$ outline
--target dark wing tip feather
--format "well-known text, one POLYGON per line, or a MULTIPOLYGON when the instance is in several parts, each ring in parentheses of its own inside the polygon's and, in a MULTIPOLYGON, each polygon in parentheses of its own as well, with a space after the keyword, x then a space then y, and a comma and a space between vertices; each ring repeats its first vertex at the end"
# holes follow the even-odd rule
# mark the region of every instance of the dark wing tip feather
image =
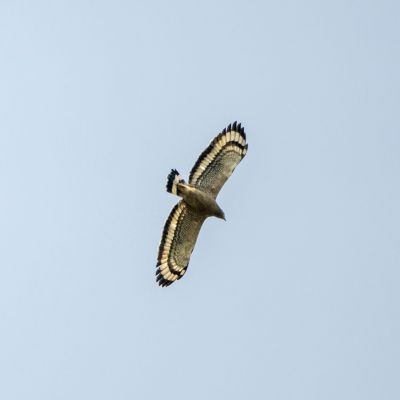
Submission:
POLYGON ((235 121, 232 126, 232 128, 231 130, 239 133, 242 138, 246 141, 246 135, 244 130, 244 126, 243 128, 241 123, 236 124, 238 123, 235 121))
POLYGON ((161 273, 160 269, 157 269, 156 274, 156 283, 158 283, 158 285, 163 287, 168 286, 174 282, 169 280, 168 280, 163 277, 161 273))
POLYGON ((225 134, 226 132, 233 131, 238 132, 245 141, 246 141, 246 134, 244 128, 241 123, 237 123, 237 121, 236 121, 232 123, 234 124, 229 124, 227 128, 224 128, 224 129, 219 136, 221 135, 221 136, 225 134))
POLYGON ((238 132, 242 138, 246 141, 246 135, 241 123, 237 123, 237 121, 235 121, 231 124, 230 124, 225 128, 224 128, 220 134, 216 136, 212 142, 213 143, 217 142, 222 136, 231 131, 238 132))
POLYGON ((246 142, 246 134, 243 127, 242 127, 239 133, 240 133, 240 134, 246 142))

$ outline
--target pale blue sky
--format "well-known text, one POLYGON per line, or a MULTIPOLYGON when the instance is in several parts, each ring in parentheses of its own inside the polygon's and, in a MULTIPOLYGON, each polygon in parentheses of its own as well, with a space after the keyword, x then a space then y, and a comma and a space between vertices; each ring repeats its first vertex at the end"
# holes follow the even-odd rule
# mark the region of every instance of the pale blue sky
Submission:
POLYGON ((400 186, 400 4, 395 1, 92 1, 0 1, 0 378, 0 398, 6 400, 156 399, 395 400, 400 399, 400 186), (154 278, 157 249, 165 219, 178 199, 165 192, 165 180, 172 167, 186 177, 196 159, 216 133, 235 119, 245 124, 250 150, 218 197, 228 222, 210 218, 204 225, 185 278, 168 288, 158 288, 154 278))

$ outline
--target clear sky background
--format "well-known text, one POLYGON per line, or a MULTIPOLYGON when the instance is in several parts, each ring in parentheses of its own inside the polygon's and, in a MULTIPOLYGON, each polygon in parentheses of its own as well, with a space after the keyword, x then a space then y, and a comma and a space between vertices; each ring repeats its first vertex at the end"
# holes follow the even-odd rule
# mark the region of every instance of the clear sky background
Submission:
POLYGON ((400 6, 398 1, 10 1, 0 1, 0 398, 5 400, 202 399, 333 399, 400 399, 400 6), (230 122, 241 121, 246 129, 250 150, 218 197, 228 222, 210 218, 203 227, 185 278, 165 289, 155 285, 156 256, 163 225, 177 199, 164 190, 169 169, 176 167, 185 178, 206 144, 230 122))

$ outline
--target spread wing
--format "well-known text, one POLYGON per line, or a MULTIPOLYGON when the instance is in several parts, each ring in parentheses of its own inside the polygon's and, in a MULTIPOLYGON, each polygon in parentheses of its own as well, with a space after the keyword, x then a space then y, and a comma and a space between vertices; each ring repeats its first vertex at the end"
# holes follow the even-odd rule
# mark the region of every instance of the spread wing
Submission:
POLYGON ((204 217, 198 214, 183 201, 181 200, 172 210, 167 220, 164 228, 158 253, 157 272, 156 270, 157 281, 160 286, 168 286, 175 281, 181 278, 185 273, 189 263, 190 257, 194 247, 201 227, 205 219, 204 217))
POLYGON ((221 188, 245 155, 247 151, 246 136, 243 127, 235 122, 232 126, 230 125, 226 128, 217 136, 213 140, 200 156, 190 172, 189 183, 197 188, 211 194, 215 199, 221 188))

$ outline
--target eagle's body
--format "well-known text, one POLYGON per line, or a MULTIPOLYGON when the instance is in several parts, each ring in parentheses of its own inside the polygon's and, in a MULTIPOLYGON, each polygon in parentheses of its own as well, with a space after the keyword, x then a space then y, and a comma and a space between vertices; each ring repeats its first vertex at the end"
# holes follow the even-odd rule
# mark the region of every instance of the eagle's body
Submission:
POLYGON ((205 216, 203 217, 215 216, 219 218, 225 219, 224 214, 222 210, 219 206, 214 198, 209 194, 190 185, 179 183, 178 186, 178 193, 188 205, 200 215, 205 216))
POLYGON ((168 177, 167 184, 167 191, 183 198, 172 210, 165 225, 159 248, 156 274, 159 285, 166 286, 181 278, 185 273, 201 227, 206 218, 212 216, 225 219, 224 213, 217 203, 216 198, 222 186, 247 152, 246 136, 241 125, 235 122, 220 133, 200 156, 190 173, 189 183, 186 183, 176 170, 172 170, 168 177))

